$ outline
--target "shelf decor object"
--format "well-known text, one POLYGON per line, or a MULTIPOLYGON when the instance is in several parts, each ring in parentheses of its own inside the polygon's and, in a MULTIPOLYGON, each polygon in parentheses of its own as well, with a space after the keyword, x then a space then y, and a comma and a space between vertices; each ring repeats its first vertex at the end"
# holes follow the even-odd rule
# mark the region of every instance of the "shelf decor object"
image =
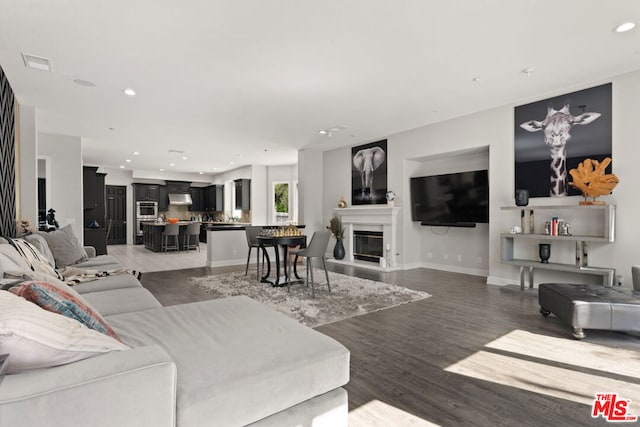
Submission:
POLYGON ((614 187, 618 184, 619 180, 615 174, 605 174, 605 170, 611 162, 611 158, 607 157, 601 162, 587 158, 574 169, 569 172, 574 181, 569 183, 569 185, 578 189, 581 191, 585 200, 580 202, 580 205, 604 205, 605 202, 595 200, 598 196, 610 194, 614 187), (592 200, 587 200, 587 198, 592 198, 592 200))
POLYGON ((539 246, 539 256, 541 261, 539 262, 543 263, 548 264, 550 256, 551 245, 548 243, 540 243, 539 246))

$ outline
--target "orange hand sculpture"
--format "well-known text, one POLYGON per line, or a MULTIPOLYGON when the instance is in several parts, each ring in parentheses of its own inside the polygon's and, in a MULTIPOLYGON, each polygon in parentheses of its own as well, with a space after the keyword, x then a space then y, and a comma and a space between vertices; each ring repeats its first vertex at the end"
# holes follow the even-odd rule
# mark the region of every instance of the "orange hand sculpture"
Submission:
POLYGON ((572 177, 574 181, 568 184, 580 190, 585 198, 590 197, 594 199, 599 196, 610 194, 614 187, 618 184, 619 180, 615 174, 604 174, 605 169, 611 162, 611 158, 606 157, 602 162, 590 159, 586 159, 575 169, 571 169, 569 173, 572 177))

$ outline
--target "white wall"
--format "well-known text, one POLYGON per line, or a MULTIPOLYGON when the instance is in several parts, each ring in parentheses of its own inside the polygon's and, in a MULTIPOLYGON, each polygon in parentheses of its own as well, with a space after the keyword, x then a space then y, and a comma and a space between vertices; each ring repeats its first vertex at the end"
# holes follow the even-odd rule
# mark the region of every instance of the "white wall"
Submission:
POLYGON ((298 151, 299 191, 299 199, 298 203, 299 211, 298 222, 306 225, 305 234, 311 236, 314 231, 323 230, 328 224, 328 218, 325 222, 324 208, 328 205, 325 202, 326 197, 321 197, 324 193, 324 186, 323 177, 332 176, 323 171, 324 164, 323 159, 326 154, 319 150, 306 148, 298 151))
MULTIPOLYGON (((71 224, 75 234, 81 243, 83 242, 83 214, 82 159, 81 138, 77 137, 44 133, 38 133, 38 155, 47 157, 50 171, 51 191, 51 206, 56 212, 56 218, 61 227, 71 224)), ((37 170, 34 170, 31 179, 37 181, 37 170)))
POLYGON ((38 146, 37 133, 37 120, 35 108, 31 107, 18 105, 18 118, 19 162, 19 187, 17 196, 19 201, 17 204, 18 209, 17 216, 22 220, 29 220, 33 228, 37 230, 38 218, 38 186, 37 181, 32 178, 38 174, 37 155, 38 146))
POLYGON ((105 180, 105 185, 117 185, 126 187, 126 216, 127 220, 126 233, 126 244, 133 244, 133 229, 135 226, 135 212, 133 188, 132 185, 133 181, 132 172, 128 170, 101 168, 100 172, 106 173, 105 180))
POLYGON ((253 225, 264 225, 269 223, 268 214, 268 171, 266 166, 258 165, 252 166, 251 185, 251 221, 253 225))
MULTIPOLYGON (((489 283, 517 283, 519 279, 518 267, 500 264, 500 234, 519 222, 516 211, 501 211, 500 206, 514 206, 514 106, 532 102, 555 94, 546 94, 538 98, 523 100, 518 103, 485 111, 397 134, 388 136, 388 188, 397 192, 396 206, 402 207, 402 231, 399 244, 402 250, 398 260, 408 266, 424 263, 425 259, 416 259, 416 254, 424 255, 423 246, 429 245, 433 256, 442 255, 434 237, 418 233, 411 221, 409 206, 409 178, 416 168, 415 159, 427 156, 440 156, 446 153, 489 148, 490 213, 488 257, 489 283)), ((640 264, 638 249, 640 233, 636 218, 640 208, 640 200, 634 192, 635 183, 640 182, 640 170, 637 166, 640 150, 637 140, 636 118, 640 110, 636 100, 640 98, 640 71, 609 79, 557 90, 555 96, 613 81, 613 169, 620 179, 620 183, 612 195, 600 198, 608 203, 617 204, 617 227, 616 242, 608 245, 594 243, 590 247, 590 265, 615 268, 622 275, 627 286, 631 284, 630 271, 631 265, 640 264)), ((324 153, 322 169, 303 167, 303 162, 314 163, 304 151, 299 152, 300 182, 324 188, 321 223, 327 223, 340 195, 350 195, 350 148, 341 148, 324 153), (322 174, 321 184, 317 176, 318 172, 322 174)), ((531 200, 532 205, 566 204, 576 205, 581 197, 537 198, 531 200)), ((537 281, 550 279, 585 281, 586 275, 557 274, 541 271, 536 273, 537 281)), ((456 231, 450 242, 443 246, 443 251, 455 251, 454 242, 461 238, 456 231)), ((310 201, 305 187, 305 200, 301 202, 306 220, 310 201)))

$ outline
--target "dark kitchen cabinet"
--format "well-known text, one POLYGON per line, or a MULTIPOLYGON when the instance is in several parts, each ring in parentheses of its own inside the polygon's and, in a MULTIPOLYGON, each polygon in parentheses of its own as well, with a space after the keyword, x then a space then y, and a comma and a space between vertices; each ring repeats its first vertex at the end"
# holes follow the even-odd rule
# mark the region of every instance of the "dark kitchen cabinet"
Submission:
POLYGON ((106 246, 106 197, 105 178, 106 174, 97 172, 98 167, 83 167, 83 229, 84 245, 95 247, 97 255, 102 255, 107 253, 106 246))
POLYGON ((191 190, 191 183, 182 181, 167 181, 167 190, 168 194, 189 194, 191 190))
POLYGON ((204 189, 202 188, 192 187, 190 190, 192 200, 192 204, 189 207, 189 211, 201 211, 205 210, 204 203, 204 189))
POLYGON ((144 184, 134 184, 135 192, 135 201, 153 201, 158 202, 158 185, 144 184))
POLYGON ((212 185, 204 188, 204 205, 205 211, 211 212, 220 211, 224 210, 224 185, 212 185))
POLYGON ((165 186, 158 186, 158 211, 168 211, 168 207, 169 205, 167 187, 165 186))
POLYGON ((251 179, 234 179, 235 187, 235 196, 236 200, 235 205, 235 209, 246 210, 251 210, 250 198, 251 199, 251 179))
POLYGON ((201 226, 201 230, 199 238, 199 241, 202 243, 207 243, 207 224, 202 224, 201 226))
POLYGON ((97 204, 96 193, 96 181, 97 167, 92 167, 85 166, 83 169, 83 209, 91 209, 95 208, 97 204))

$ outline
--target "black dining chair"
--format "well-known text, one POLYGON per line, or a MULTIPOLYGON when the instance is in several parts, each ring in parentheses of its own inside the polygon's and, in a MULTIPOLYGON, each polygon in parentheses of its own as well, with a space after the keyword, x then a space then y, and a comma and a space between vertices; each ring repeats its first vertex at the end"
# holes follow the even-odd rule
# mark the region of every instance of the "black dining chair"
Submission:
MULTIPOLYGON (((311 284, 312 299, 315 297, 312 263, 312 258, 319 258, 322 262, 325 274, 328 290, 330 293, 331 291, 328 273, 326 266, 326 259, 325 255, 331 234, 331 232, 327 230, 328 231, 315 231, 307 248, 297 249, 290 249, 288 255, 291 257, 302 256, 307 258, 306 267, 306 283, 308 288, 311 284), (309 275, 311 275, 311 282, 309 282, 309 275)), ((288 291, 290 292, 290 284, 292 276, 291 268, 293 261, 288 263, 288 276, 289 278, 287 282, 288 291)))
MULTIPOLYGON (((245 231, 248 248, 248 252, 246 265, 245 272, 245 277, 248 273, 248 267, 250 260, 252 248, 256 248, 257 253, 256 258, 257 265, 256 268, 257 280, 260 281, 260 244, 257 238, 262 232, 263 228, 262 226, 245 226, 245 231)), ((264 269, 264 252, 263 254, 262 264, 264 269)), ((267 246, 273 246, 272 244, 267 246)))

